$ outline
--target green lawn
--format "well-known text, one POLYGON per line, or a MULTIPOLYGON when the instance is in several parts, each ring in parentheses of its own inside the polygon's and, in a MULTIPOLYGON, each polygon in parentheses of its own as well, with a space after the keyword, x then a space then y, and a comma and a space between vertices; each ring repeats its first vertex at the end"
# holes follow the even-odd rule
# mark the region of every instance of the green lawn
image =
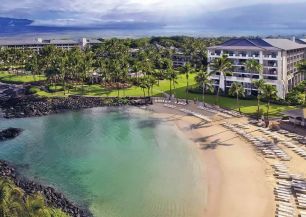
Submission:
MULTIPOLYGON (((249 114, 256 114, 257 112, 257 100, 240 100, 241 110, 242 113, 249 114)), ((238 111, 237 105, 236 103, 236 99, 234 98, 219 96, 219 100, 218 105, 222 107, 229 108, 238 111)), ((278 116, 282 115, 280 113, 287 110, 293 109, 297 108, 294 106, 290 106, 271 104, 270 107, 270 112, 269 112, 271 116, 278 116)), ((216 96, 212 95, 205 95, 205 102, 212 104, 216 104, 216 96)), ((185 98, 185 89, 183 88, 181 89, 177 89, 175 90, 177 98, 185 98)), ((191 99, 195 99, 202 100, 202 96, 203 95, 199 94, 190 93, 188 98, 191 99)), ((260 108, 262 112, 266 112, 267 108, 266 103, 262 102, 260 102, 260 108)))
MULTIPOLYGON (((82 88, 83 87, 79 86, 75 89, 70 89, 69 92, 67 90, 65 96, 63 91, 58 91, 51 93, 46 92, 34 87, 37 93, 37 95, 49 97, 64 97, 72 94, 75 95, 100 96, 117 96, 118 94, 117 90, 108 90, 104 88, 98 84, 93 85, 84 85, 84 89, 82 92, 82 88)), ((0 72, 0 81, 8 83, 28 83, 36 81, 45 80, 45 76, 35 76, 35 81, 33 75, 13 75, 6 72, 0 72)), ((185 88, 186 90, 186 79, 184 75, 179 75, 177 82, 174 88, 173 92, 177 98, 186 98, 185 88)), ((257 100, 241 100, 241 111, 246 114, 255 114, 257 110, 257 100)), ((163 96, 163 92, 169 93, 169 80, 163 80, 159 82, 159 85, 155 85, 153 89, 153 96, 163 96)), ((129 88, 123 89, 119 91, 119 97, 130 96, 143 96, 143 92, 141 88, 140 88, 134 86, 129 88)), ((218 105, 224 107, 237 110, 236 104, 236 100, 233 98, 220 96, 218 105)), ((293 106, 289 106, 275 105, 271 104, 270 111, 272 116, 279 116, 281 112, 287 110, 296 108, 293 106)), ((205 101, 211 104, 215 104, 217 98, 213 95, 205 95, 205 101)), ((189 93, 187 99, 202 99, 202 94, 189 93)), ((194 80, 195 74, 191 74, 189 81, 190 86, 195 85, 195 81, 194 80)), ((261 108, 265 113, 266 107, 265 103, 261 103, 261 108)), ((57 85, 56 89, 58 90, 63 86, 57 85)), ((147 95, 147 90, 145 94, 147 95)))
POLYGON ((9 83, 14 83, 18 84, 25 83, 29 83, 37 81, 45 80, 46 78, 44 77, 46 76, 40 75, 35 76, 35 80, 34 77, 31 75, 20 75, 10 74, 6 72, 0 72, 0 82, 9 83))
MULTIPOLYGON (((88 85, 84 86, 84 95, 91 96, 118 96, 117 90, 108 90, 104 88, 97 84, 92 85, 88 85)), ((186 90, 186 79, 184 75, 179 75, 177 82, 173 91, 177 98, 186 98, 185 88, 186 90)), ((241 100, 241 111, 246 114, 255 114, 257 111, 257 100, 241 100)), ((80 85, 76 90, 72 89, 64 95, 63 91, 59 91, 54 93, 49 93, 39 90, 37 93, 38 95, 50 97, 61 96, 67 96, 71 94, 82 95, 82 89, 80 85)), ((155 85, 153 91, 153 96, 163 96, 163 92, 169 92, 169 80, 162 80, 159 85, 155 85)), ((120 97, 127 96, 143 96, 143 91, 139 87, 133 87, 122 90, 119 91, 120 97)), ((236 99, 228 97, 219 96, 219 105, 228 108, 238 110, 236 106, 236 99)), ((270 114, 273 116, 279 116, 282 111, 293 109, 296 107, 290 106, 276 105, 272 104, 270 108, 270 114)), ((216 101, 216 97, 213 95, 206 95, 204 100, 208 103, 214 104, 216 101)), ((188 99, 202 99, 202 95, 198 94, 190 93, 188 95, 188 99)), ((189 84, 191 85, 195 85, 194 76, 196 75, 192 74, 190 75, 189 84)), ((261 108, 264 113, 266 110, 266 104, 261 101, 261 108)), ((60 86, 57 87, 59 90, 60 86)))

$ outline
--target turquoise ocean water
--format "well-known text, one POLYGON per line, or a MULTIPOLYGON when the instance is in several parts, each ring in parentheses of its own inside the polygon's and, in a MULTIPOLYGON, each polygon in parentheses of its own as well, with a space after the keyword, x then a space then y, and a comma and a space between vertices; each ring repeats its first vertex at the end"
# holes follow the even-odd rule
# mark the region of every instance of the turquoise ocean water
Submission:
POLYGON ((96 217, 199 217, 203 212, 206 197, 203 173, 203 166, 197 149, 172 125, 165 120, 156 119, 148 112, 134 108, 99 108, 35 118, 31 118, 7 120, 0 119, 0 129, 8 127, 19 127, 26 130, 17 138, 0 144, 0 158, 14 163, 22 174, 30 178, 54 187, 66 194, 68 198, 89 207, 96 217))

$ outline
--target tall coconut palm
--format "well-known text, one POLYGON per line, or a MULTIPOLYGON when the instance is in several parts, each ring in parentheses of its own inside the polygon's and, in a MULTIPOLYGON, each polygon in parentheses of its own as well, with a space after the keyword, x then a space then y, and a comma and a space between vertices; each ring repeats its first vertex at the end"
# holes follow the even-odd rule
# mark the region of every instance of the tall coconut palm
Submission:
POLYGON ((239 112, 240 114, 241 112, 239 98, 239 97, 243 97, 245 92, 244 88, 242 84, 237 82, 233 82, 229 90, 229 94, 233 96, 236 96, 236 102, 239 112))
POLYGON ((170 93, 170 97, 172 97, 172 86, 174 86, 174 84, 177 78, 177 70, 176 72, 173 68, 173 63, 171 59, 166 58, 165 60, 166 72, 168 81, 169 79, 170 93))
POLYGON ((269 123, 269 114, 270 104, 271 100, 273 100, 277 98, 277 90, 275 86, 269 84, 265 84, 262 88, 262 93, 263 99, 264 97, 267 101, 267 114, 266 112, 267 123, 269 123))
POLYGON ((213 89, 212 80, 210 78, 210 74, 206 71, 201 70, 196 74, 195 79, 195 80, 197 83, 202 89, 202 100, 204 107, 205 105, 205 91, 207 90, 211 90, 213 89))
POLYGON ((259 120, 260 114, 260 101, 262 90, 264 86, 267 83, 262 79, 257 80, 253 81, 254 86, 257 88, 257 120, 259 120))
POLYGON ((81 77, 80 75, 82 82, 82 94, 84 94, 84 84, 87 78, 88 78, 88 74, 91 72, 92 66, 92 55, 93 55, 91 51, 85 51, 82 56, 80 66, 80 71, 81 77))
POLYGON ((153 94, 153 88, 155 84, 156 86, 157 82, 157 81, 155 77, 151 75, 149 76, 147 76, 148 91, 148 95, 149 97, 149 93, 151 89, 151 97, 153 94))
POLYGON ((146 77, 142 77, 136 80, 136 86, 140 87, 142 90, 145 98, 146 95, 145 90, 147 87, 148 86, 146 77))
POLYGON ((99 72, 99 73, 101 76, 101 83, 104 82, 110 81, 109 80, 109 74, 107 65, 107 61, 106 60, 101 58, 102 59, 98 59, 97 64, 97 68, 99 72))
POLYGON ((185 74, 186 80, 186 98, 185 96, 186 100, 188 98, 189 84, 189 75, 191 72, 192 68, 190 63, 189 62, 182 68, 182 72, 185 74))
POLYGON ((27 58, 28 58, 25 65, 26 70, 32 71, 31 72, 31 73, 33 77, 34 81, 36 81, 36 75, 39 74, 40 68, 39 69, 38 58, 38 54, 35 52, 31 52, 31 54, 29 54, 27 58))
MULTIPOLYGON (((80 49, 81 48, 74 48, 70 50, 69 50, 67 54, 67 78, 69 78, 73 84, 76 91, 77 86, 76 83, 81 80, 80 75, 80 67, 82 60, 82 53, 80 49)), ((68 90, 69 92, 69 87, 68 90)))
POLYGON ((246 71, 250 73, 251 87, 251 95, 252 93, 253 77, 253 73, 255 74, 259 74, 259 78, 262 72, 263 68, 263 66, 258 62, 259 61, 254 59, 250 59, 246 61, 245 64, 246 71))
POLYGON ((58 60, 57 60, 59 72, 62 85, 64 93, 64 96, 66 93, 66 83, 68 75, 68 66, 67 68, 68 60, 68 56, 67 51, 63 50, 61 50, 58 54, 58 60))
POLYGON ((103 52, 104 57, 107 58, 107 64, 108 70, 110 73, 111 80, 116 84, 117 92, 118 92, 118 96, 119 98, 120 90, 120 82, 124 82, 126 81, 127 73, 129 65, 128 64, 129 50, 124 41, 117 39, 111 39, 105 43, 105 48, 103 52))
POLYGON ((220 87, 221 83, 221 79, 223 76, 224 80, 224 88, 226 93, 226 73, 227 73, 231 72, 232 68, 232 62, 229 60, 227 55, 223 55, 222 57, 214 59, 210 65, 211 70, 212 68, 212 73, 217 74, 219 74, 219 83, 216 95, 217 105, 218 103, 219 99, 220 87))

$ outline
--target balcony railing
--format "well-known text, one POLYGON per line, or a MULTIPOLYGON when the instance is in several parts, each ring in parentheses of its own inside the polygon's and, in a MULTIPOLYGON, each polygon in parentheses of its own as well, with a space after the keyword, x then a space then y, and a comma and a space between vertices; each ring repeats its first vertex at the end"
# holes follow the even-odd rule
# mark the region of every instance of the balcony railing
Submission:
POLYGON ((273 59, 271 58, 276 59, 277 57, 277 55, 264 55, 264 58, 266 58, 273 59))
MULTIPOLYGON (((227 55, 232 58, 238 57, 236 58, 258 58, 261 56, 258 54, 246 54, 230 53, 224 53, 222 54, 227 55)), ((210 53, 210 56, 218 57, 222 55, 221 53, 210 53)))

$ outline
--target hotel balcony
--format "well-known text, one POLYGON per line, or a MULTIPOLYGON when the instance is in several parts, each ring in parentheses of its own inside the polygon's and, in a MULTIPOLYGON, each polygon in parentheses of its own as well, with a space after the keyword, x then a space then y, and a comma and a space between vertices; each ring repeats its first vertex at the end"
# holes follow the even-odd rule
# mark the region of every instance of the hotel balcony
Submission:
POLYGON ((234 59, 236 60, 232 60, 233 67, 234 66, 241 66, 239 67, 244 66, 245 66, 245 64, 247 60, 245 59, 240 60, 242 59, 234 59))
MULTIPOLYGON (((253 76, 252 80, 250 77, 242 77, 234 75, 232 76, 226 76, 226 79, 224 80, 228 81, 235 82, 233 81, 247 83, 253 83, 251 82, 255 80, 260 78, 254 78, 253 76)), ((263 75, 264 80, 265 80, 269 83, 273 84, 277 84, 278 76, 276 75, 272 75, 268 74, 270 75, 263 75)), ((212 75, 211 78, 212 79, 216 81, 219 80, 219 75, 212 75)))
POLYGON ((263 72, 261 73, 264 75, 273 75, 277 76, 278 74, 278 73, 277 69, 273 68, 264 68, 263 72))
POLYGON ((277 57, 277 55, 263 55, 264 58, 269 59, 276 59, 277 57))
POLYGON ((227 56, 228 54, 229 58, 237 58, 248 59, 253 58, 255 59, 260 57, 259 54, 242 54, 228 53, 227 56))
POLYGON ((218 51, 220 52, 209 52, 208 55, 210 57, 221 57, 224 53, 224 55, 228 55, 229 58, 236 59, 253 59, 260 58, 260 54, 259 53, 251 52, 239 52, 223 51, 224 52, 218 51))
POLYGON ((266 53, 263 53, 263 58, 267 60, 277 60, 279 56, 277 55, 279 54, 272 52, 274 53, 268 53, 270 52, 266 53))
POLYGON ((277 68, 278 66, 278 62, 275 60, 264 60, 263 65, 263 67, 268 68, 277 68))

